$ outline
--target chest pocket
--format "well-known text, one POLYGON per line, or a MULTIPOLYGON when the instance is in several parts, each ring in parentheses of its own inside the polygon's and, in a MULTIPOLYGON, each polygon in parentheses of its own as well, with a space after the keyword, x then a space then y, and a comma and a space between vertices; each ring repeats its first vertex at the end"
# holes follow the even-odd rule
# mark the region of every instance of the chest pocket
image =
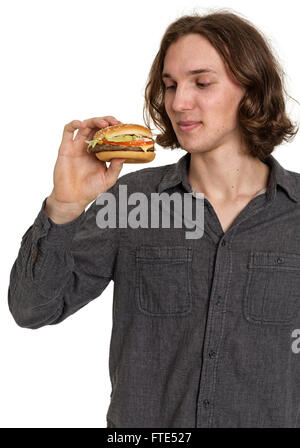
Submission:
POLYGON ((190 279, 191 273, 192 248, 181 246, 142 246, 137 249, 136 254, 137 276, 137 283, 136 287, 137 295, 137 303, 140 310, 144 313, 150 315, 165 316, 176 315, 184 315, 190 312, 192 304, 190 279))
POLYGON ((300 255, 280 252, 252 252, 248 264, 248 276, 244 304, 245 317, 248 321, 259 324, 289 324, 300 310, 300 255))

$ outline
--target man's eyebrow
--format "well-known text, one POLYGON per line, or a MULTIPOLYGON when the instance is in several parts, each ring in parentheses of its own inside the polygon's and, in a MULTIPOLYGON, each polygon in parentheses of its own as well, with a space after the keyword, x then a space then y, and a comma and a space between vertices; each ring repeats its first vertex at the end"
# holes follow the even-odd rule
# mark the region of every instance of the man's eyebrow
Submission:
MULTIPOLYGON (((201 68, 203 69, 198 69, 189 71, 185 74, 190 75, 192 75, 211 72, 214 73, 216 73, 217 72, 209 68, 201 68)), ((162 78, 172 78, 172 76, 171 75, 167 73, 163 73, 162 76, 162 78)))

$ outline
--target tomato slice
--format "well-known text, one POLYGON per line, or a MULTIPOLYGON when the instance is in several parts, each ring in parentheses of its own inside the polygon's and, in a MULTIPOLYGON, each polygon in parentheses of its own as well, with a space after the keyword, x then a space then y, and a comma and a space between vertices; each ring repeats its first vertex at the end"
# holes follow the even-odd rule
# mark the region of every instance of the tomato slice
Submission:
POLYGON ((103 143, 112 145, 123 146, 142 146, 152 144, 154 143, 152 141, 136 140, 124 142, 114 142, 103 139, 103 143))

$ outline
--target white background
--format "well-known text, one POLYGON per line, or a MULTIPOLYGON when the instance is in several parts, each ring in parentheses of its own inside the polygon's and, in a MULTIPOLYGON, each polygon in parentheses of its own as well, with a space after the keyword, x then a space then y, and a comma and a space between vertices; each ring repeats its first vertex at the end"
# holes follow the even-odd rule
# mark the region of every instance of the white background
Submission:
MULTIPOLYGON (((84 119, 96 116, 113 115, 122 122, 134 122, 143 124, 143 94, 148 74, 166 27, 181 15, 195 12, 206 13, 211 9, 227 8, 248 18, 269 38, 287 75, 287 87, 290 95, 300 102, 299 79, 299 0, 271 1, 232 1, 219 2, 175 0, 122 0, 106 1, 96 0, 23 1, 9 0, 0 4, 1 71, 0 91, 1 99, 1 214, 0 369, 0 427, 106 427, 106 417, 111 389, 108 367, 109 348, 112 320, 112 305, 113 285, 112 281, 101 296, 60 324, 35 330, 19 328, 8 311, 7 296, 10 270, 18 252, 22 235, 33 222, 40 209, 43 199, 51 193, 53 169, 64 125, 74 119, 84 119)), ((273 154, 285 168, 300 172, 300 134, 293 142, 277 148, 273 154)), ((172 151, 157 147, 157 157, 149 166, 157 166, 175 162, 186 152, 180 149, 172 151)), ((287 106, 293 120, 300 120, 299 105, 289 100, 287 106)), ((124 164, 121 175, 140 169, 138 165, 124 164)))

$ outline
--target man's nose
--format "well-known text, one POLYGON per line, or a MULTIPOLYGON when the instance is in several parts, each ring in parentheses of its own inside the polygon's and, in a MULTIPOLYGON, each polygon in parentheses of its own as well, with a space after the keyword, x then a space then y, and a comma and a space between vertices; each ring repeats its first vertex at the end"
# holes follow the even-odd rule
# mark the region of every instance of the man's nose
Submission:
POLYGON ((183 87, 179 87, 177 86, 173 100, 172 106, 175 112, 176 111, 180 111, 190 109, 194 108, 193 107, 193 99, 191 93, 187 88, 183 87))

